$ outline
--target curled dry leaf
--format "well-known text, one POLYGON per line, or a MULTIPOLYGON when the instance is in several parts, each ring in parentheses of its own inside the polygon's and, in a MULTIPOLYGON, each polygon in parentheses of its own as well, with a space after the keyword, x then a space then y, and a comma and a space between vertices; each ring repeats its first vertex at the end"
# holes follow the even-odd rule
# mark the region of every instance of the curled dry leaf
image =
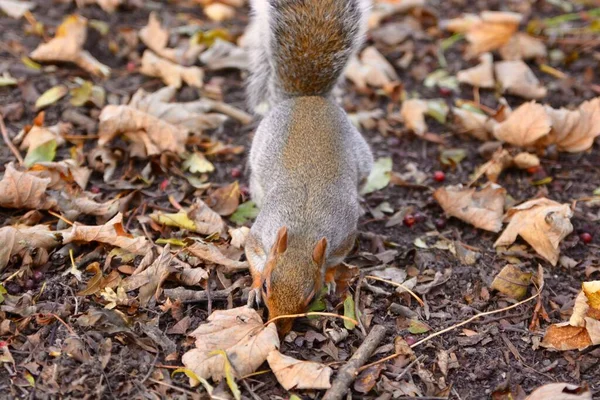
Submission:
POLYGON ((218 247, 211 243, 206 243, 198 241, 184 249, 189 253, 199 258, 205 262, 219 265, 225 267, 226 270, 235 271, 248 268, 248 263, 244 261, 244 262, 237 261, 227 257, 218 247))
POLYGON ((500 148, 492 155, 490 160, 478 168, 471 181, 474 182, 480 178, 484 173, 490 182, 497 182, 498 178, 502 172, 506 169, 514 166, 520 169, 525 169, 538 166, 540 165, 540 160, 536 155, 526 152, 522 152, 513 157, 506 149, 500 148))
POLYGON ((328 389, 331 387, 330 380, 332 369, 326 365, 317 362, 303 361, 281 354, 278 350, 273 350, 267 355, 267 360, 272 371, 285 390, 300 389, 328 389))
POLYGON ((213 21, 220 22, 232 19, 235 15, 235 9, 228 5, 217 2, 206 5, 203 10, 207 17, 213 21))
POLYGON ((6 164, 6 169, 3 177, 0 181, 0 207, 13 208, 40 209, 49 209, 54 208, 57 204, 56 200, 51 198, 46 195, 46 191, 51 183, 51 178, 42 178, 28 172, 22 172, 15 169, 13 163, 6 164))
POLYGON ((153 220, 161 224, 180 228, 206 235, 225 233, 226 225, 220 215, 211 209, 200 199, 196 199, 196 201, 188 211, 182 210, 177 213, 169 213, 157 212, 150 215, 153 220))
POLYGON ((520 61, 506 61, 496 62, 494 66, 496 77, 501 86, 503 93, 508 93, 528 99, 539 99, 545 97, 547 93, 547 89, 543 86, 526 63, 520 61))
POLYGON ((502 225, 502 216, 504 208, 506 190, 495 184, 488 184, 479 191, 474 188, 463 188, 459 186, 453 186, 437 189, 433 195, 447 215, 455 217, 469 223, 478 228, 494 232, 500 232, 502 225))
POLYGON ((229 228, 229 234, 231 238, 231 245, 239 249, 244 248, 248 235, 250 232, 250 228, 243 226, 239 228, 229 228))
POLYGON ((203 86, 204 72, 200 67, 185 67, 174 63, 166 59, 160 57, 150 50, 146 50, 143 55, 140 72, 148 76, 161 78, 165 84, 177 88, 181 87, 183 82, 193 87, 200 88, 203 86))
POLYGON ((376 88, 380 88, 394 81, 400 81, 393 67, 381 53, 374 46, 369 46, 362 51, 359 58, 353 58, 350 62, 345 73, 347 78, 355 84, 360 89, 364 89, 368 86, 376 88))
POLYGON ((245 49, 241 48, 230 42, 217 38, 214 44, 200 55, 200 61, 210 70, 218 70, 231 68, 235 69, 246 70, 248 69, 250 61, 248 53, 245 49))
POLYGON ((540 161, 539 157, 533 154, 526 152, 521 152, 513 157, 513 162, 516 167, 520 169, 526 169, 539 166, 540 165, 540 161))
POLYGON ((495 84, 493 68, 493 57, 491 53, 484 53, 479 57, 480 64, 474 67, 457 72, 457 80, 462 83, 466 83, 476 87, 485 88, 493 88, 495 84))
POLYGON ((87 185, 92 172, 92 170, 82 166, 78 166, 75 160, 71 159, 68 159, 57 162, 38 162, 28 170, 30 171, 28 172, 41 178, 50 178, 51 180, 48 186, 49 188, 57 190, 63 189, 70 183, 75 182, 81 189, 85 189, 87 185))
POLYGON ((0 228, 0 243, 3 243, 0 247, 0 272, 7 266, 11 257, 21 254, 24 250, 31 249, 41 249, 49 250, 60 244, 55 233, 50 231, 48 226, 44 225, 28 226, 20 225, 14 226, 7 226, 0 228))
POLYGON ((495 50, 505 45, 517 30, 522 18, 520 14, 508 12, 485 11, 481 13, 478 21, 473 21, 472 17, 469 17, 468 27, 465 34, 467 41, 471 44, 467 52, 471 55, 477 55, 486 52, 495 50))
POLYGON ((425 119, 425 114, 428 109, 427 101, 418 99, 411 99, 403 102, 400 111, 400 116, 406 127, 412 131, 418 136, 424 135, 428 129, 425 119))
POLYGON ((517 60, 526 60, 538 57, 545 57, 547 54, 547 50, 545 44, 540 40, 522 32, 516 32, 506 44, 499 49, 499 52, 503 59, 512 61, 517 60))
POLYGON ((494 127, 493 133, 496 138, 502 141, 518 146, 529 146, 535 143, 535 142, 549 133, 551 129, 552 121, 546 112, 543 106, 532 101, 520 106, 509 115, 508 118, 494 127))
POLYGON ((575 349, 582 350, 590 346, 600 344, 600 281, 583 282, 581 291, 577 296, 570 321, 551 325, 548 329, 541 344, 545 347, 560 350, 571 350, 575 349))
POLYGON ((500 292, 513 299, 520 300, 526 296, 531 279, 532 273, 523 272, 516 266, 508 264, 500 272, 494 279, 492 283, 491 288, 500 292))
POLYGON ((93 242, 98 242, 112 245, 120 248, 132 254, 141 255, 145 255, 150 249, 152 245, 145 237, 134 237, 130 234, 126 233, 122 223, 123 215, 119 213, 104 225, 96 226, 88 226, 80 224, 76 222, 71 228, 60 232, 63 238, 63 243, 80 242, 88 243, 93 242))
POLYGON ((544 385, 537 389, 524 399, 527 400, 592 400, 592 393, 586 383, 581 386, 565 383, 552 383, 544 385))
POLYGON ((370 13, 368 21, 368 28, 375 28, 379 26, 384 19, 400 13, 407 12, 414 8, 425 6, 426 0, 379 0, 374 2, 373 7, 370 13))
POLYGON ((162 251, 160 255, 153 261, 151 265, 141 272, 130 276, 122 280, 121 287, 127 292, 140 288, 138 297, 141 305, 146 306, 151 299, 159 294, 159 290, 163 283, 175 269, 171 265, 174 256, 171 254, 169 244, 162 251))
POLYGON ((10 17, 15 19, 19 19, 29 11, 33 10, 36 6, 35 2, 24 1, 12 0, 0 0, 0 10, 10 17))
POLYGON ((96 60, 90 53, 82 49, 87 37, 87 19, 78 15, 71 15, 66 17, 62 24, 57 28, 55 37, 47 43, 40 44, 29 56, 36 61, 48 62, 57 61, 74 63, 91 74, 99 76, 110 76, 110 68, 96 60))
POLYGON ((456 123, 459 125, 462 133, 466 133, 475 138, 482 141, 488 141, 491 139, 491 135, 486 127, 486 122, 488 118, 485 114, 464 108, 452 108, 456 123))
POLYGON ((279 338, 274 322, 265 327, 261 318, 255 310, 248 307, 240 307, 227 310, 213 312, 208 318, 206 324, 201 325, 189 335, 196 338, 196 348, 185 353, 182 358, 183 364, 198 376, 206 379, 221 380, 225 375, 225 361, 222 355, 212 353, 218 350, 224 350, 233 368, 236 378, 252 373, 266 360, 269 353, 279 347, 279 338))
POLYGON ((507 246, 513 243, 519 235, 533 247, 536 252, 555 266, 559 257, 559 244, 573 229, 570 219, 574 213, 568 204, 561 204, 545 198, 531 200, 510 209, 506 214, 504 221, 509 223, 504 231, 494 244, 495 247, 502 246, 507 246))
POLYGON ((591 148, 596 137, 600 136, 600 97, 584 102, 575 110, 571 111, 563 108, 559 109, 554 109, 548 106, 545 109, 552 122, 552 130, 548 138, 541 144, 556 144, 558 149, 562 151, 573 152, 579 152, 587 150, 591 148))
POLYGON ((112 13, 117 10, 117 9, 123 2, 123 0, 76 0, 77 6, 81 8, 89 4, 96 4, 102 8, 105 12, 112 13))
POLYGON ((119 134, 124 134, 133 140, 142 140, 148 155, 158 154, 164 151, 171 151, 181 155, 185 150, 185 144, 188 134, 187 130, 164 121, 154 116, 138 110, 130 106, 124 105, 117 106, 113 105, 108 105, 102 111, 99 117, 99 137, 98 142, 99 146, 103 146, 119 134))
POLYGON ((221 216, 228 216, 234 213, 237 209, 239 205, 240 193, 239 183, 237 181, 217 189, 211 193, 207 201, 212 209, 221 216))
POLYGON ((62 123, 58 123, 58 124, 48 127, 33 125, 26 133, 20 145, 21 150, 28 149, 27 154, 32 153, 37 148, 54 140, 57 147, 62 146, 65 142, 63 135, 69 131, 71 125, 62 123))

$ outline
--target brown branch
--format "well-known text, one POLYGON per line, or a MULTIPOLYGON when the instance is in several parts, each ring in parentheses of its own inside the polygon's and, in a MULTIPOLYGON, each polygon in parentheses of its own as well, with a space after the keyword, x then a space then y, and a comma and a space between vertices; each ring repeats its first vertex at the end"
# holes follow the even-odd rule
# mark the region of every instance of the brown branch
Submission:
POLYGON ((24 160, 18 150, 10 139, 6 128, 2 114, 0 112, 0 130, 3 138, 7 145, 18 161, 20 165, 24 165, 24 160))
POLYGON ((359 348, 345 365, 339 370, 336 378, 333 382, 331 388, 327 390, 322 400, 340 400, 345 397, 351 384, 355 380, 360 368, 368 359, 386 335, 386 328, 382 325, 376 325, 371 330, 359 348))

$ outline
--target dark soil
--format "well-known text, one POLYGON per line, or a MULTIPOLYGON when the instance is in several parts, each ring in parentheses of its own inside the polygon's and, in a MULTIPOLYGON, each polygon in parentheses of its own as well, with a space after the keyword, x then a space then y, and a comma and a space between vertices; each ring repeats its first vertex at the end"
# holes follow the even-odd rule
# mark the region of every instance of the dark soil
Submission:
MULTIPOLYGON (((431 191, 443 185, 469 182, 469 175, 486 160, 477 152, 481 142, 454 134, 453 126, 431 122, 429 127, 446 141, 443 145, 425 141, 407 132, 402 125, 388 118, 399 111, 399 102, 372 92, 358 94, 350 83, 344 86, 343 106, 350 112, 382 109, 387 113, 376 128, 364 132, 377 157, 391 156, 397 173, 410 161, 430 177, 422 186, 391 186, 366 197, 365 206, 371 210, 386 200, 397 213, 410 207, 424 217, 410 228, 401 222, 390 225, 390 215, 376 219, 368 212, 360 222, 361 244, 347 261, 368 268, 380 265, 383 250, 396 251, 386 262, 406 269, 423 283, 442 273, 443 279, 422 297, 427 306, 421 307, 406 294, 395 294, 393 286, 371 281, 362 287, 360 302, 370 326, 383 323, 389 330, 384 345, 390 345, 399 335, 412 342, 427 335, 408 333, 408 320, 389 311, 391 303, 409 306, 434 332, 461 322, 480 311, 492 311, 515 302, 489 289, 494 276, 508 263, 492 246, 498 235, 479 230, 456 219, 446 220, 431 191), (431 246, 437 239, 426 234, 437 230, 441 236, 475 248, 481 255, 475 265, 465 265, 448 251, 414 246, 418 237, 431 246), (468 156, 455 168, 446 167, 439 160, 440 153, 447 148, 463 148, 468 156), (431 178, 436 170, 445 170, 446 182, 438 183, 431 178)), ((21 318, 2 310, 0 316, 20 325, 18 338, 0 330, 0 340, 9 341, 17 369, 1 367, 0 388, 1 398, 191 398, 204 396, 201 390, 190 388, 182 374, 170 378, 171 368, 181 365, 181 356, 194 342, 182 335, 163 335, 178 345, 174 357, 166 345, 153 352, 148 327, 164 332, 178 321, 157 304, 130 315, 130 327, 113 326, 108 318, 87 330, 74 322, 91 308, 103 309, 92 298, 73 295, 86 285, 62 274, 70 267, 67 250, 55 251, 42 269, 43 277, 30 292, 38 305, 37 314, 21 318), (88 352, 79 358, 52 354, 70 337, 66 324, 76 331, 88 352), (60 315, 65 325, 55 319, 45 321, 42 314, 60 315), (26 381, 27 373, 37 381, 34 388, 26 381)), ((528 328, 534 315, 535 300, 505 313, 482 318, 464 327, 477 333, 473 337, 461 328, 438 337, 415 349, 416 356, 426 356, 401 381, 413 381, 423 394, 466 400, 488 398, 502 386, 528 393, 540 385, 553 382, 587 383, 596 397, 600 398, 600 350, 553 352, 537 346, 548 324, 566 320, 582 281, 600 279, 599 271, 586 276, 586 268, 600 265, 600 207, 582 201, 575 206, 574 232, 561 243, 561 254, 578 261, 575 267, 552 266, 530 250, 519 256, 521 269, 536 273, 538 263, 544 267, 545 288, 541 298, 550 320, 540 322, 541 328, 532 332, 528 328), (457 365, 444 377, 439 366, 440 350, 456 356, 457 365), (591 244, 584 244, 578 236, 585 231, 594 236, 591 244)), ((148 2, 144 8, 126 7, 109 16, 94 5, 79 10, 68 2, 38 1, 33 16, 47 27, 56 27, 67 14, 78 12, 88 18, 104 21, 111 27, 107 37, 91 32, 85 46, 98 60, 114 69, 108 80, 95 79, 73 66, 61 65, 53 72, 38 72, 25 68, 19 59, 35 48, 42 38, 24 33, 28 23, 0 16, 0 74, 5 71, 22 80, 19 87, 0 87, 0 108, 13 135, 34 119, 36 94, 76 76, 92 79, 122 103, 140 87, 152 91, 163 86, 159 80, 128 72, 127 63, 139 61, 125 56, 118 58, 109 50, 109 40, 117 40, 119 29, 141 29, 154 8, 169 27, 186 24, 178 16, 185 15, 206 30, 218 25, 207 21, 192 1, 148 2), (14 104, 24 112, 9 114, 7 106, 14 104)), ((456 98, 473 99, 472 89, 463 86, 458 94, 422 86, 423 77, 439 68, 438 39, 449 35, 438 32, 434 20, 487 10, 526 12, 527 21, 565 13, 547 1, 431 1, 426 11, 412 15, 422 23, 425 32, 414 39, 415 59, 407 71, 396 67, 404 89, 427 98, 445 97, 451 106, 456 98)), ((541 177, 515 170, 504 172, 499 181, 517 203, 542 195, 565 204, 588 197, 600 186, 600 145, 597 140, 591 151, 578 154, 542 153, 543 174, 553 179, 546 185, 533 185, 541 177)), ((562 50, 574 60, 568 64, 556 67, 570 76, 563 83, 531 64, 536 74, 550 90, 544 101, 554 106, 573 106, 599 95, 600 43, 584 39, 577 41, 547 41, 549 48, 562 50)), ((293 357, 339 365, 353 354, 363 338, 357 329, 335 345, 323 333, 338 321, 296 321, 295 330, 282 344, 282 352, 293 357)), ((155 182, 135 196, 124 218, 130 228, 137 226, 132 215, 141 204, 172 211, 167 195, 188 206, 197 192, 182 178, 172 173, 178 163, 176 156, 151 161, 155 182), (159 183, 168 179, 167 191, 159 191, 159 183)), ((214 159, 216 170, 209 178, 217 186, 233 182, 232 169, 245 170, 245 159, 254 127, 231 122, 208 135, 212 139, 246 147, 245 154, 214 159)), ((270 373, 245 378, 241 390, 245 398, 273 399, 290 397, 270 373)), ((206 80, 222 86, 223 101, 244 109, 243 74, 233 70, 208 74, 206 80)), ((397 374, 401 372, 407 360, 387 363, 378 384, 368 394, 352 393, 353 398, 389 398, 394 394, 397 374)), ((207 318, 210 311, 244 304, 240 290, 228 302, 182 304, 182 314, 191 317, 191 329, 207 318)), ((450 75, 475 64, 463 59, 464 42, 459 42, 444 53, 450 75)), ((104 183, 101 173, 95 171, 91 183, 107 201, 121 192, 121 188, 104 183)), ((134 177, 147 164, 124 156, 116 176, 134 177)), ((56 124, 71 106, 65 98, 46 111, 46 125, 56 124)), ((102 265, 108 251, 90 245, 74 247, 76 258, 94 253, 102 265)), ((237 37, 248 22, 245 12, 238 12, 238 19, 221 25, 237 37)), ((1 226, 11 224, 26 211, 0 209, 1 226)), ((376 46, 393 64, 402 56, 402 52, 375 41, 376 46)), ((481 102, 492 109, 499 105, 494 91, 481 91, 481 102)), ((198 98, 197 92, 186 87, 178 94, 183 101, 198 98)), ((0 146, 0 166, 13 160, 9 149, 0 146)), ((1 282, 20 268, 17 262, 0 275, 1 282)), ((320 398, 322 392, 297 392, 302 398, 320 398)), ((85 108, 78 110, 96 119, 99 109, 85 108)), ((369 361, 391 354, 394 347, 389 346, 369 361)), ((340 308, 340 299, 329 297, 329 308, 340 308)), ((508 95, 507 100, 513 108, 524 101, 508 95)), ((212 273, 213 289, 222 288, 222 282, 212 273)), ((76 125, 73 134, 94 134, 76 125)), ((96 140, 88 140, 84 148, 93 148, 96 140)), ((401 22, 405 16, 399 15, 391 20, 401 22)), ((120 265, 114 262, 107 267, 114 270, 120 265)), ((93 275, 85 273, 85 282, 93 275)))

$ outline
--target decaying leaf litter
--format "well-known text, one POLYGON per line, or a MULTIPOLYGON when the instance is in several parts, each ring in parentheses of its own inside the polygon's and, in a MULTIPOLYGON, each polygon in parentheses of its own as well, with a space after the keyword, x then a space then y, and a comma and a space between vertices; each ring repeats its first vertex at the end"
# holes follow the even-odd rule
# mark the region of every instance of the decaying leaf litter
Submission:
MULTIPOLYGON (((387 334, 366 364, 388 357, 388 362, 363 367, 351 387, 354 394, 377 398, 432 396, 443 398, 507 398, 589 398, 598 392, 598 322, 600 156, 596 137, 600 132, 598 10, 580 2, 493 2, 379 1, 372 14, 368 43, 348 72, 340 101, 365 134, 379 159, 366 191, 359 244, 347 263, 361 267, 362 279, 351 278, 349 292, 325 297, 314 309, 361 318, 360 327, 341 319, 314 316, 300 319, 285 339, 272 334, 263 313, 242 308, 249 283, 242 248, 256 209, 248 198, 245 159, 254 124, 245 110, 242 82, 248 60, 240 44, 248 13, 243 1, 177 1, 169 4, 96 0, 92 1, 27 2, 1 1, 3 31, 0 38, 0 112, 20 160, 2 145, 0 286, 0 361, 4 370, 0 387, 13 397, 35 392, 75 398, 87 395, 110 398, 146 394, 198 397, 206 390, 214 397, 251 396, 311 397, 328 387, 374 326, 385 325, 387 334), (420 344, 420 340, 482 313, 505 308, 534 297, 513 309, 486 316, 420 344), (230 342, 206 339, 215 323, 231 328, 230 342), (205 357, 204 371, 187 362, 192 355, 205 357), (544 269, 544 289, 535 297, 540 280, 538 264, 544 269)), ((340 271, 340 280, 353 274, 340 271)))

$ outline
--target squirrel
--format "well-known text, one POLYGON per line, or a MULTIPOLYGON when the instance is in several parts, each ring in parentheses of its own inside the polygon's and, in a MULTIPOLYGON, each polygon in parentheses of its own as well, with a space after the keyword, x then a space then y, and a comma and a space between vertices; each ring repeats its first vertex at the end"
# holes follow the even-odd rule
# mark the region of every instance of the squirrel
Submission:
MULTIPOLYGON (((371 171, 373 158, 369 145, 350 121, 344 110, 334 102, 332 94, 349 60, 362 45, 370 3, 365 0, 252 0, 252 20, 247 32, 251 65, 247 88, 249 105, 255 109, 266 103, 270 108, 257 127, 250 149, 249 162, 251 195, 260 210, 246 241, 245 252, 253 279, 247 305, 260 304, 262 298, 268 309, 269 318, 304 312, 325 285, 330 289, 335 287, 332 273, 354 247, 358 220, 362 212, 358 190, 371 171)), ((294 320, 286 318, 275 321, 279 334, 286 334, 291 328, 294 320)))

